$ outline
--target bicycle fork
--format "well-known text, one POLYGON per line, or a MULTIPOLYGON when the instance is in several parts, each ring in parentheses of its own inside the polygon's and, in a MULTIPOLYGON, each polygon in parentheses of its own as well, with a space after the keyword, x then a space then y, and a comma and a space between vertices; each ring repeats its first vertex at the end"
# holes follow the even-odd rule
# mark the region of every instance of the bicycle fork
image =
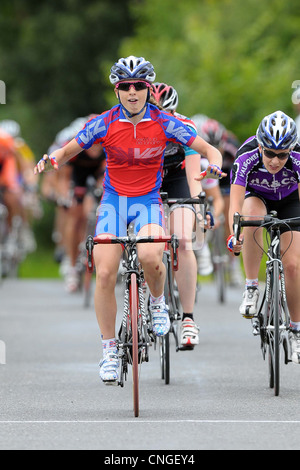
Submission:
MULTIPOLYGON (((126 281, 126 286, 124 294, 124 307, 121 327, 119 333, 118 347, 119 351, 119 356, 121 363, 120 379, 118 383, 122 388, 124 385, 124 380, 126 380, 128 371, 128 364, 132 364, 132 334, 130 306, 130 275, 126 281)), ((138 350, 139 362, 149 362, 149 357, 148 348, 151 344, 148 331, 145 306, 144 295, 140 274, 137 275, 138 298, 139 307, 138 310, 138 350)))

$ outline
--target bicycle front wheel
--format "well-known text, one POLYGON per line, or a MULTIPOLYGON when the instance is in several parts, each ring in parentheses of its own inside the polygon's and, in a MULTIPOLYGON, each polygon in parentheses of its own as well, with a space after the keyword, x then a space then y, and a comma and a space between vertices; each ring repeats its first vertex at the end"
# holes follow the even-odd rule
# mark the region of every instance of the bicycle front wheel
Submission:
POLYGON ((273 261, 273 266, 272 281, 269 304, 267 330, 269 370, 269 384, 270 388, 274 388, 275 397, 279 395, 280 385, 280 328, 279 321, 281 304, 280 306, 279 287, 279 265, 277 261, 273 261))
MULTIPOLYGON (((172 295, 171 289, 173 288, 172 282, 173 282, 171 262, 168 254, 165 252, 163 256, 163 261, 165 265, 166 271, 166 277, 165 281, 164 290, 165 301, 168 307, 171 324, 172 325, 174 317, 174 293, 172 298, 172 295)), ((160 350, 161 372, 161 377, 165 382, 166 386, 170 383, 170 341, 169 332, 166 335, 159 339, 160 343, 160 350)))
POLYGON ((138 298, 138 293, 136 273, 131 273, 130 292, 130 306, 132 338, 132 363, 133 385, 133 404, 135 418, 139 416, 139 372, 138 349, 138 298))

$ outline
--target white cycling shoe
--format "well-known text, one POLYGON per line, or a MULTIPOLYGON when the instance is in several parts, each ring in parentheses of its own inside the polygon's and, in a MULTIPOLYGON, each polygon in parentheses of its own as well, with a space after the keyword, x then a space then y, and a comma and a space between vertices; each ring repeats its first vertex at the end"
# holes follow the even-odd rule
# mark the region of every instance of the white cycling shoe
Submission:
POLYGON ((300 331, 293 330, 289 330, 289 338, 291 349, 291 356, 292 362, 296 364, 300 364, 300 331))
POLYGON ((99 374, 102 381, 107 385, 118 385, 118 381, 119 375, 118 371, 119 367, 119 358, 117 353, 113 351, 110 351, 105 354, 103 359, 100 363, 100 372, 99 374))
POLYGON ((165 298, 159 303, 154 303, 150 302, 150 306, 149 307, 152 318, 152 329, 153 333, 157 336, 162 336, 166 335, 169 331, 170 327, 170 320, 168 310, 168 308, 165 303, 165 298))
POLYGON ((182 320, 181 329, 181 346, 185 349, 193 349, 195 345, 199 345, 199 328, 194 321, 190 318, 186 318, 182 320))
POLYGON ((250 287, 246 288, 243 294, 243 299, 242 303, 239 308, 239 312, 246 318, 253 318, 257 313, 257 307, 259 296, 259 291, 257 287, 250 287))

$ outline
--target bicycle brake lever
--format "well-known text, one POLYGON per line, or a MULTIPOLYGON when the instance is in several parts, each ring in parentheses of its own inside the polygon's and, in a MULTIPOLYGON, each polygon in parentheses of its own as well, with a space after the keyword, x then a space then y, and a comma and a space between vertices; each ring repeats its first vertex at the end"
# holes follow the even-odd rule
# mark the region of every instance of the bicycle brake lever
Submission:
MULTIPOLYGON (((233 218, 233 229, 234 235, 233 244, 235 245, 240 236, 240 214, 237 212, 235 212, 233 218)), ((235 256, 239 256, 241 254, 239 253, 234 253, 235 256)))
POLYGON ((172 258, 173 270, 176 271, 177 271, 179 266, 178 253, 179 241, 176 235, 174 233, 171 238, 172 254, 172 258))
POLYGON ((88 259, 87 260, 87 267, 89 272, 93 272, 94 265, 93 262, 93 256, 94 240, 92 236, 90 234, 87 238, 86 244, 87 254, 88 259))

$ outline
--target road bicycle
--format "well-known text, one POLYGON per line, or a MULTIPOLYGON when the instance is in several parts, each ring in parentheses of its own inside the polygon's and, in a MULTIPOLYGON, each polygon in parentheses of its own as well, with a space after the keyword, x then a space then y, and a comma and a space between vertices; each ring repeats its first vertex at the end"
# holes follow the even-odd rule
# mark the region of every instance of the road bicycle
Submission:
POLYGON ((12 217, 11 225, 9 227, 8 218, 8 209, 2 202, 2 188, 0 188, 0 280, 6 277, 17 277, 19 266, 26 256, 26 252, 23 237, 22 239, 23 221, 21 216, 16 215, 12 217))
MULTIPOLYGON (((174 338, 176 351, 191 349, 191 347, 184 347, 179 344, 179 321, 181 320, 179 295, 173 272, 178 270, 178 262, 174 267, 173 253, 168 245, 164 251, 163 259, 166 269, 166 277, 164 290, 165 300, 169 312, 170 322, 170 330, 166 335, 158 339, 161 370, 161 377, 168 385, 170 382, 170 337, 174 338)), ((193 205, 197 205, 197 215, 200 225, 199 229, 204 233, 205 227, 205 222, 206 204, 205 200, 206 196, 203 191, 196 198, 169 198, 167 192, 161 192, 161 194, 166 222, 168 228, 169 222, 170 211, 177 207, 181 207, 193 205)), ((177 239, 178 247, 180 243, 177 239)))
MULTIPOLYGON (((290 328, 290 318, 287 303, 284 271, 282 260, 285 253, 281 254, 280 241, 280 227, 287 227, 291 232, 291 242, 292 240, 292 228, 300 227, 300 217, 287 219, 278 219, 276 211, 271 213, 263 217, 253 216, 255 219, 235 213, 233 226, 235 240, 239 239, 241 227, 258 227, 254 234, 255 241, 265 254, 267 258, 266 263, 266 277, 264 293, 258 312, 252 319, 254 335, 259 335, 261 340, 261 347, 263 359, 268 359, 269 383, 269 387, 273 389, 275 396, 278 396, 280 391, 280 370, 281 352, 283 349, 285 365, 291 362, 288 335, 290 328), (266 228, 266 235, 267 250, 257 242, 255 235, 258 228, 266 228)), ((248 310, 244 316, 247 318, 252 318, 248 310)))
POLYGON ((7 230, 7 220, 8 212, 6 206, 0 203, 0 284, 5 273, 4 257, 5 255, 5 238, 7 230))
POLYGON ((218 227, 213 230, 212 235, 211 241, 212 255, 212 260, 214 268, 214 273, 215 281, 217 289, 217 295, 218 301, 222 304, 226 302, 227 283, 227 279, 228 267, 229 258, 226 252, 226 246, 224 241, 225 237, 224 232, 224 225, 226 219, 222 218, 218 227))
POLYGON ((138 243, 166 243, 171 245, 173 261, 175 269, 178 262, 178 239, 174 236, 152 236, 146 237, 131 235, 123 237, 96 237, 88 236, 86 244, 88 259, 88 269, 93 271, 93 249, 96 244, 121 244, 125 251, 124 262, 125 273, 123 277, 125 282, 124 299, 124 310, 117 340, 120 362, 120 372, 118 385, 123 387, 128 375, 128 366, 132 365, 133 393, 133 400, 134 416, 139 417, 139 367, 141 363, 149 361, 149 348, 155 339, 152 330, 151 318, 147 313, 145 303, 143 286, 144 284, 144 276, 142 267, 138 260, 137 247, 138 243))
MULTIPOLYGON (((94 235, 97 219, 97 209, 100 203, 101 198, 103 193, 103 188, 98 186, 96 180, 92 175, 87 179, 85 195, 91 199, 91 206, 87 216, 86 225, 85 235, 85 239, 90 235, 94 235)), ((83 304, 86 309, 90 306, 92 295, 92 283, 93 273, 87 267, 85 246, 86 242, 82 242, 79 248, 78 266, 80 274, 81 280, 81 285, 83 292, 83 304)))
MULTIPOLYGON (((217 290, 217 295, 218 301, 222 304, 226 302, 226 297, 228 278, 228 269, 229 257, 226 252, 225 235, 225 218, 223 214, 219 218, 219 225, 215 226, 214 230, 210 232, 208 241, 210 246, 213 265, 213 273, 216 286, 217 290)), ((213 203, 213 198, 208 196, 207 201, 208 207, 212 214, 214 214, 213 203)))

